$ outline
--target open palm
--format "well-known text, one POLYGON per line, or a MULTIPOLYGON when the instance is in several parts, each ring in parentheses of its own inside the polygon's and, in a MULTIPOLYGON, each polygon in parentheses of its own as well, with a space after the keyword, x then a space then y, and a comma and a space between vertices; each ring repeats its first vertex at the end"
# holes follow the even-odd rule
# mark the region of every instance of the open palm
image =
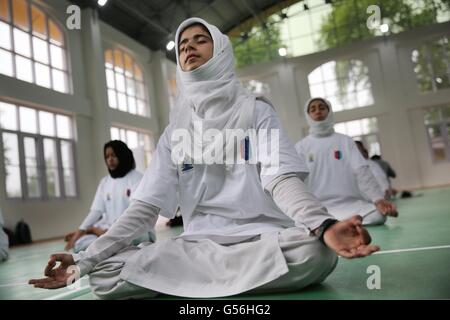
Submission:
POLYGON ((370 245, 371 239, 370 235, 362 225, 362 218, 359 216, 355 216, 348 220, 338 222, 327 229, 324 235, 324 241, 328 247, 339 255, 348 259, 367 256, 379 250, 379 247, 374 245, 370 245))

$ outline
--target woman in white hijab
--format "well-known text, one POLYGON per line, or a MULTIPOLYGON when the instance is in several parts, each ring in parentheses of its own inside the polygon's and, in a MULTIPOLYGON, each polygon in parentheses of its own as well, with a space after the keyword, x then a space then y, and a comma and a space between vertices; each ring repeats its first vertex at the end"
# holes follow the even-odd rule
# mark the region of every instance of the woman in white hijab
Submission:
POLYGON ((129 208, 105 234, 94 242, 87 250, 74 255, 58 254, 52 256, 45 273, 47 278, 29 281, 37 287, 52 289, 65 286, 70 276, 66 270, 74 264, 79 276, 89 274, 91 287, 95 295, 100 298, 153 297, 160 293, 189 297, 216 297, 233 295, 245 292, 261 292, 299 289, 324 280, 336 266, 337 254, 350 258, 367 256, 380 248, 370 245, 370 236, 361 225, 361 218, 356 216, 349 220, 337 222, 307 190, 296 174, 302 171, 293 145, 283 131, 273 107, 268 103, 258 100, 241 86, 234 73, 234 57, 229 39, 214 26, 199 18, 191 18, 181 24, 176 32, 179 97, 169 125, 161 136, 151 164, 135 193, 129 208), (143 230, 153 227, 159 214, 172 218, 179 203, 185 232, 177 237, 131 248, 129 242, 143 230), (258 131, 258 139, 249 144, 246 135, 240 137, 244 158, 238 160, 234 155, 229 162, 228 155, 236 146, 206 133, 208 129, 230 138, 238 130, 252 129, 274 131, 269 142, 263 131, 258 131), (178 155, 180 137, 187 137, 186 142, 202 136, 203 128, 207 139, 194 142, 194 153, 184 149, 178 155), (209 163, 204 160, 215 150, 215 162, 209 163), (264 155, 260 150, 268 147, 270 142, 270 152, 264 155), (251 162, 253 157, 259 158, 256 164, 251 162), (57 261, 61 262, 60 268, 54 268, 57 261))
POLYGON ((304 161, 309 173, 305 182, 311 191, 325 206, 332 215, 338 219, 347 219, 355 215, 363 216, 363 224, 368 225, 383 224, 386 220, 386 216, 397 216, 397 211, 395 205, 384 199, 384 193, 370 170, 368 163, 361 155, 354 142, 350 137, 334 132, 334 124, 332 107, 329 101, 323 98, 311 98, 305 105, 304 112, 310 128, 310 134, 296 144, 296 150, 304 161))

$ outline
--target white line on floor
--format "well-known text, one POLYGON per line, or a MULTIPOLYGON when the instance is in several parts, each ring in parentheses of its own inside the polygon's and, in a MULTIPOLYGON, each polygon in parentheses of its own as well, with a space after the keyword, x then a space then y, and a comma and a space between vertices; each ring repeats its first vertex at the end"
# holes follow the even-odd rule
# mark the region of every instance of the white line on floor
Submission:
POLYGON ((450 245, 444 245, 440 246, 422 247, 405 249, 389 250, 376 252, 373 254, 387 254, 394 253, 407 252, 420 251, 431 250, 442 249, 446 249, 450 248, 450 245))
POLYGON ((0 288, 7 287, 13 287, 20 286, 29 285, 28 282, 23 282, 25 283, 16 283, 2 284, 1 283, 0 288))

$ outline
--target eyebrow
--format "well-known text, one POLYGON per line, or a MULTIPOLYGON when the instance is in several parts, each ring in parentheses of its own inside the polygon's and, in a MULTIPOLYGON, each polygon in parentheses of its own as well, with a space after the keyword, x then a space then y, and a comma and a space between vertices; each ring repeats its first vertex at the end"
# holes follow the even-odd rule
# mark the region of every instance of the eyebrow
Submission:
MULTIPOLYGON (((194 38, 195 40, 199 38, 204 37, 210 40, 212 40, 208 35, 202 34, 197 34, 193 36, 193 40, 194 38)), ((184 39, 180 41, 179 46, 181 46, 181 45, 186 43, 188 40, 188 38, 184 38, 184 39)))

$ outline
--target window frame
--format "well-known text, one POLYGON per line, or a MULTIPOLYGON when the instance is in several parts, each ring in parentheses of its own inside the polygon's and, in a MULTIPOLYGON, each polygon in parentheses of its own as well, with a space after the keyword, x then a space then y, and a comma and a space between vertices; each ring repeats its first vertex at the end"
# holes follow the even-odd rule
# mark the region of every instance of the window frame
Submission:
POLYGON ((150 119, 152 115, 146 75, 146 71, 136 57, 134 53, 117 45, 108 45, 104 47, 103 55, 104 61, 104 69, 106 81, 106 89, 108 108, 135 116, 144 117, 142 118, 150 119), (122 61, 124 65, 123 73, 121 73, 116 70, 115 57, 115 51, 120 51, 122 61), (126 76, 125 56, 128 55, 131 59, 133 70, 132 77, 126 76), (124 83, 125 89, 123 92, 118 90, 117 85, 117 74, 124 76, 124 83), (119 104, 119 93, 124 94, 126 99, 126 111, 120 109, 119 104), (130 95, 128 91, 127 79, 132 79, 135 86, 135 92, 134 96, 130 95), (108 80, 107 71, 111 71, 114 79, 114 88, 108 86, 108 80), (136 105, 136 113, 130 112, 129 98, 134 98, 136 105), (116 103, 116 107, 111 106, 109 98, 109 91, 113 91, 114 93, 116 103), (112 56, 112 68, 107 67, 107 63, 106 56, 107 52, 110 52, 112 56), (138 100, 144 102, 145 110, 145 114, 139 114, 138 100), (138 89, 137 85, 143 85, 143 97, 138 97, 137 93, 138 89), (140 80, 136 77, 135 68, 139 69, 142 75, 142 80, 140 80))
MULTIPOLYGON (((448 118, 443 117, 442 113, 442 109, 446 108, 450 109, 450 106, 440 106, 442 107, 437 107, 439 111, 439 119, 437 120, 426 123, 426 121, 424 118, 424 125, 427 137, 428 143, 428 147, 431 155, 431 159, 433 164, 439 164, 446 163, 450 162, 450 117, 448 118), (439 132, 444 142, 445 159, 441 160, 437 160, 432 145, 432 138, 429 132, 429 128, 439 126, 439 132)), ((425 114, 433 109, 434 108, 429 108, 425 110, 425 114)))
POLYGON ((78 175, 76 155, 76 142, 74 132, 73 118, 68 115, 51 111, 47 109, 41 109, 18 103, 0 100, 0 101, 15 106, 15 120, 18 128, 14 130, 4 128, 0 128, 0 150, 1 154, 0 159, 2 162, 1 166, 5 176, 3 184, 4 188, 4 196, 7 201, 29 202, 58 201, 79 198, 79 190, 78 175), (3 133, 13 134, 17 137, 18 149, 18 164, 21 186, 21 196, 17 197, 9 196, 6 184, 6 161, 4 149, 3 133), (27 180, 26 167, 25 150, 24 141, 26 137, 35 139, 36 143, 36 167, 40 190, 40 196, 36 197, 30 197, 27 180), (49 139, 55 142, 55 146, 59 188, 60 192, 60 196, 49 196, 48 192, 47 169, 45 162, 44 143, 44 139, 49 139), (71 151, 70 155, 73 166, 72 170, 74 175, 73 179, 75 195, 67 195, 65 188, 64 170, 61 146, 62 142, 68 142, 71 146, 71 151), (22 107, 33 109, 36 113, 36 133, 33 133, 21 131, 20 124, 20 117, 19 108, 22 107), (46 135, 40 133, 39 111, 49 112, 53 115, 53 119, 55 132, 54 136, 46 135), (57 136, 56 115, 62 115, 70 118, 71 124, 71 138, 63 138, 57 136))
POLYGON ((0 17, 0 21, 8 25, 9 27, 11 49, 1 48, 0 49, 11 54, 12 61, 11 62, 12 71, 13 75, 11 76, 4 74, 6 76, 17 80, 22 81, 62 94, 72 94, 73 92, 72 76, 66 31, 61 23, 47 9, 42 7, 39 3, 31 0, 24 0, 27 6, 27 12, 29 25, 29 29, 25 30, 14 24, 14 9, 12 3, 15 0, 7 0, 9 11, 9 22, 0 17), (43 13, 45 20, 45 26, 47 31, 47 35, 46 39, 34 34, 33 29, 32 8, 34 6, 43 13), (29 38, 30 53, 30 57, 27 57, 16 51, 14 33, 14 29, 17 29, 27 34, 29 38), (31 81, 24 80, 17 78, 17 70, 16 57, 24 58, 30 61, 31 65, 31 81), (47 43, 48 64, 37 60, 34 53, 33 38, 35 37, 47 43), (49 76, 50 86, 48 87, 38 84, 37 83, 36 72, 35 68, 36 64, 44 65, 49 68, 49 76), (51 50, 51 44, 59 48, 63 51, 63 57, 65 65, 65 69, 61 69, 52 65, 51 50), (66 78, 66 92, 63 92, 54 88, 55 83, 53 73, 54 70, 64 73, 66 78), (52 43, 50 35, 50 21, 56 26, 63 36, 63 44, 59 45, 52 43))

